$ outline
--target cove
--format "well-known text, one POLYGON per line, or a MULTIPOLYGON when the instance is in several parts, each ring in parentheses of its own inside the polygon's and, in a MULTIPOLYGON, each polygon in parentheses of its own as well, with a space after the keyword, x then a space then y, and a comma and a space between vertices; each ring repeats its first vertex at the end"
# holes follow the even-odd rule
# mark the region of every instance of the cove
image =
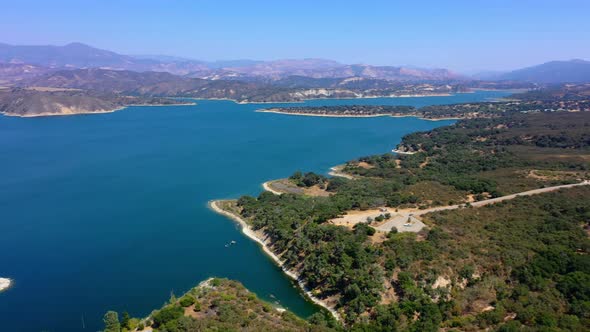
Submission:
POLYGON ((481 101, 506 96, 510 92, 496 91, 477 92, 444 97, 314 100, 299 104, 237 104, 231 101, 197 100, 196 106, 135 107, 109 114, 32 118, 0 117, 0 276, 14 279, 14 286, 0 294, 0 321, 5 331, 96 331, 102 327, 102 315, 108 310, 129 311, 132 316, 144 316, 164 303, 172 292, 178 295, 210 276, 225 277, 238 280, 263 299, 275 302, 305 318, 319 309, 302 298, 300 291, 262 251, 255 243, 244 237, 234 222, 209 210, 206 203, 211 199, 236 198, 244 194, 258 195, 263 181, 288 176, 297 170, 327 173, 330 167, 357 157, 391 151, 405 134, 446 125, 453 121, 427 121, 414 118, 327 118, 258 113, 256 109, 273 106, 371 104, 422 106, 426 105, 481 101), (227 248, 223 245, 234 239, 238 244, 227 248))

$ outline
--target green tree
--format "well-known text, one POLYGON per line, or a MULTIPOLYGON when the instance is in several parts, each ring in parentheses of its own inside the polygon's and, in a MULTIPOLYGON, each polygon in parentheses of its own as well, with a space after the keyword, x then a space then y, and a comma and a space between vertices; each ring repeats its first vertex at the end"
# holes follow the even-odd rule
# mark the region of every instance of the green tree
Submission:
POLYGON ((120 332, 121 330, 121 324, 120 324, 117 312, 113 311, 108 311, 104 316, 103 320, 104 324, 105 327, 104 332, 120 332))
POLYGON ((129 322, 131 317, 130 316, 126 310, 122 315, 121 326, 122 328, 126 328, 129 329, 129 322))

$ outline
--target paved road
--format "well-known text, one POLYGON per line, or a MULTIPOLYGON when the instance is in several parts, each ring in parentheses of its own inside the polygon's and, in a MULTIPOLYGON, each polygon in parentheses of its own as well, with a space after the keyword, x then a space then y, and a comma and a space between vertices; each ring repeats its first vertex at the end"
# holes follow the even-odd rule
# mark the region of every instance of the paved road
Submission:
MULTIPOLYGON (((413 217, 422 215, 433 212, 457 209, 465 206, 465 204, 460 204, 456 205, 453 205, 441 207, 436 207, 417 211, 410 213, 398 213, 399 216, 379 226, 375 227, 378 230, 388 232, 395 226, 400 231, 406 231, 417 232, 421 230, 424 225, 418 218, 412 218, 412 222, 406 227, 405 225, 409 217, 413 217)), ((513 199, 520 196, 529 196, 554 191, 561 189, 570 188, 579 186, 590 185, 590 181, 586 180, 579 183, 549 187, 531 190, 514 194, 475 202, 471 203, 471 206, 475 207, 479 207, 500 202, 507 200, 513 199)))

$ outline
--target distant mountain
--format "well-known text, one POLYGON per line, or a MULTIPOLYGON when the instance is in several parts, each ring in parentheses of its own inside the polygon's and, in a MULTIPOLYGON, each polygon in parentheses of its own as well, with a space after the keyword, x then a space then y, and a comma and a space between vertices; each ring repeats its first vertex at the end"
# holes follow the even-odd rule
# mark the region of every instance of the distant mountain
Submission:
POLYGON ((575 59, 576 60, 562 61, 554 61, 531 67, 516 70, 499 76, 499 79, 508 80, 516 80, 533 82, 538 83, 565 83, 570 82, 574 83, 585 82, 590 82, 590 61, 575 59))
POLYGON ((28 64, 52 68, 103 68, 121 70, 148 71, 154 71, 169 72, 182 75, 199 70, 208 70, 208 67, 201 61, 184 59, 180 60, 172 57, 157 59, 145 58, 119 54, 111 51, 96 48, 80 43, 71 43, 64 46, 55 46, 51 45, 43 46, 17 46, 5 44, 0 44, 0 62, 16 64, 28 64))
POLYGON ((87 67, 112 67, 131 66, 140 64, 144 65, 150 63, 150 60, 139 60, 134 58, 109 51, 96 48, 80 43, 71 43, 64 46, 55 46, 51 45, 43 46, 16 46, 5 44, 0 44, 0 61, 10 63, 23 63, 49 67, 70 67, 74 68, 87 67))
POLYGON ((263 62, 250 66, 220 68, 212 71, 199 71, 189 74, 189 76, 210 79, 242 79, 256 77, 262 77, 277 80, 292 76, 296 76, 316 78, 344 78, 355 77, 396 81, 438 81, 461 80, 466 78, 445 69, 419 69, 403 67, 383 66, 375 66, 359 64, 353 65, 345 65, 331 60, 317 59, 289 59, 263 62))
POLYGON ((167 72, 179 75, 185 75, 195 78, 213 79, 217 80, 224 79, 249 81, 261 78, 273 80, 277 80, 292 76, 298 76, 316 78, 341 78, 356 77, 397 81, 438 81, 461 80, 466 78, 445 69, 424 69, 411 67, 375 66, 360 64, 350 65, 337 62, 332 60, 311 58, 303 59, 288 59, 269 61, 243 60, 235 60, 208 62, 178 57, 162 55, 124 55, 110 51, 97 48, 80 43, 73 43, 63 46, 17 46, 5 44, 0 44, 0 63, 25 64, 50 68, 98 68, 120 70, 167 72))

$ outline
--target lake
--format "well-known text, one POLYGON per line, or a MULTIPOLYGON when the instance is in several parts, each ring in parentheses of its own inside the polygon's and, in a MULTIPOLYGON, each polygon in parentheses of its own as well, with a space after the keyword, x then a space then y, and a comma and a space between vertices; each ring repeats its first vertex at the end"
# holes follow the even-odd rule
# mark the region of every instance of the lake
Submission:
MULTIPOLYGON (((95 331, 102 328, 102 316, 108 310, 127 311, 133 316, 145 316, 163 304, 172 293, 179 295, 210 276, 225 277, 238 280, 265 300, 276 302, 305 318, 319 309, 304 299, 292 281, 282 273, 254 242, 243 236, 234 222, 209 210, 208 200, 259 194, 264 181, 288 176, 297 170, 327 173, 330 167, 360 156, 390 152, 405 134, 446 125, 453 121, 427 121, 414 118, 330 118, 295 116, 253 112, 262 107, 279 106, 283 104, 239 104, 229 101, 198 100, 196 106, 135 107, 109 114, 32 118, 0 117, 0 255, 0 277, 13 278, 15 286, 0 294, 0 323, 3 331, 95 331), (238 244, 227 248, 223 245, 234 239, 238 244)), ((418 106, 489 100, 510 94, 502 91, 478 91, 446 97, 347 99, 306 101, 305 105, 380 104, 418 106)))

